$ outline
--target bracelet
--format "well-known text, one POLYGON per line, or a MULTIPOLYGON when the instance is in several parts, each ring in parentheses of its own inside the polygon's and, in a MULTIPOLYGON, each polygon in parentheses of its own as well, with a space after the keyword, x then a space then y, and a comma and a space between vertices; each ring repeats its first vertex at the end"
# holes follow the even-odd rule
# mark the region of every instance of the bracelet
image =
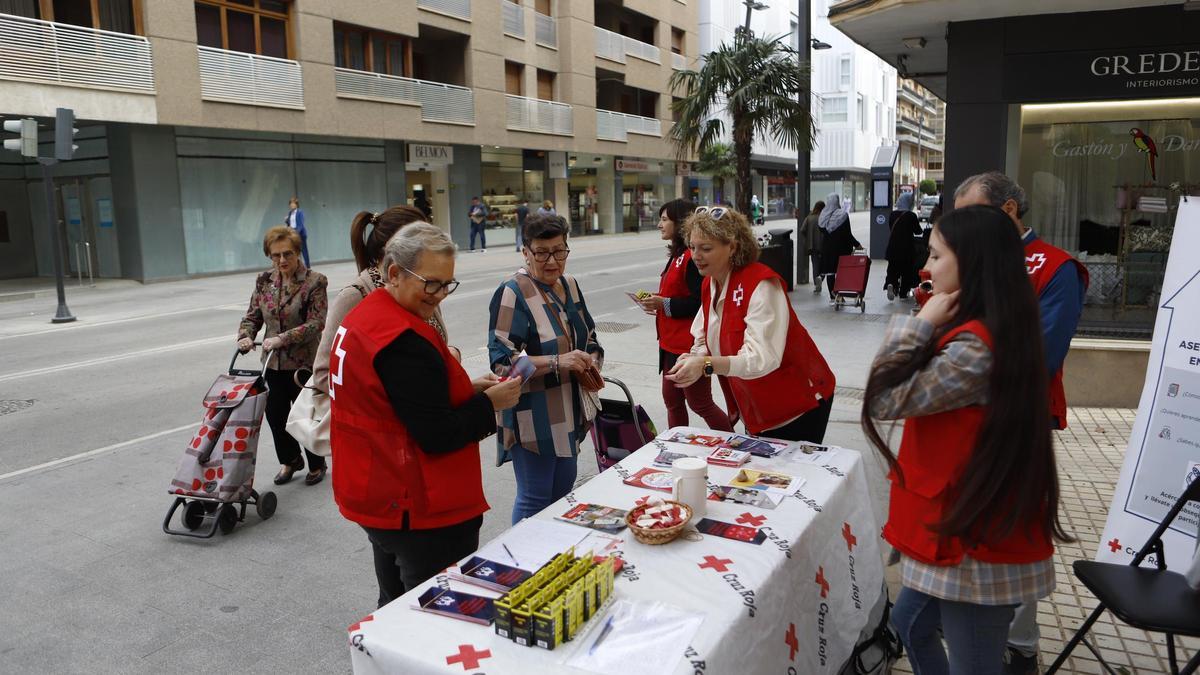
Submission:
POLYGON ((552 356, 552 371, 557 376, 559 372, 559 357, 557 353, 552 356))

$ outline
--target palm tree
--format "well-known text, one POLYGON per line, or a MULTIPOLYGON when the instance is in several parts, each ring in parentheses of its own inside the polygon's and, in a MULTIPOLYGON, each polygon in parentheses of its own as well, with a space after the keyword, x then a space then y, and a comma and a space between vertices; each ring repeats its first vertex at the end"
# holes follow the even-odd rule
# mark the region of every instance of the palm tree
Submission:
POLYGON ((772 138, 791 148, 811 148, 815 128, 809 110, 810 93, 807 88, 807 64, 801 61, 800 54, 785 43, 786 36, 761 39, 742 27, 735 32, 733 44, 724 44, 704 57, 700 70, 679 70, 670 79, 671 90, 683 95, 672 106, 678 118, 668 135, 681 159, 719 143, 724 135, 726 123, 719 114, 724 112, 729 121, 736 169, 737 209, 747 214, 750 208, 751 186, 750 156, 755 136, 772 138))
POLYGON ((697 163, 696 170, 700 173, 712 176, 715 189, 714 202, 719 203, 725 199, 725 181, 729 178, 736 176, 736 165, 733 148, 730 144, 722 142, 716 142, 701 149, 697 163))

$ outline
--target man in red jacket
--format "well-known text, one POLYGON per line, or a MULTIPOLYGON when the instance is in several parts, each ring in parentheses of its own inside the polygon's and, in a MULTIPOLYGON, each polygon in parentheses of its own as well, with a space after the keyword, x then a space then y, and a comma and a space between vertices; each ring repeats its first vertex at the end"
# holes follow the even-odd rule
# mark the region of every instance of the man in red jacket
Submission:
MULTIPOLYGON (((1067 428, 1067 407, 1063 384, 1063 364, 1079 321, 1089 278, 1086 268, 1066 252, 1040 239, 1032 229, 1024 225, 1022 219, 1028 208, 1026 192, 1008 176, 999 172, 987 172, 966 178, 955 191, 954 209, 975 205, 991 205, 1004 211, 1013 221, 1025 245, 1026 268, 1037 292, 1043 332, 1043 341, 1050 380, 1051 425, 1057 429, 1067 428)), ((1039 635, 1036 619, 1036 603, 1027 603, 1018 607, 1011 626, 1005 660, 1007 673, 1036 673, 1039 635)))

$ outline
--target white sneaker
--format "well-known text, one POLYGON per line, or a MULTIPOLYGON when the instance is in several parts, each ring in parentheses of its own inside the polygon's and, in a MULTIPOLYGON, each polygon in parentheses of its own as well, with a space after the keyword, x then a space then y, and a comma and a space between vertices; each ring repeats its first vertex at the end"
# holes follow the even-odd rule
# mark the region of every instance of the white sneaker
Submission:
POLYGON ((813 294, 820 294, 821 288, 822 276, 817 276, 814 281, 814 285, 813 294))
POLYGON ((886 287, 887 296, 889 301, 894 301, 896 297, 896 291, 894 285, 888 284, 886 287))
POLYGON ((487 251, 487 249, 486 248, 482 248, 481 251, 481 253, 486 253, 487 251))

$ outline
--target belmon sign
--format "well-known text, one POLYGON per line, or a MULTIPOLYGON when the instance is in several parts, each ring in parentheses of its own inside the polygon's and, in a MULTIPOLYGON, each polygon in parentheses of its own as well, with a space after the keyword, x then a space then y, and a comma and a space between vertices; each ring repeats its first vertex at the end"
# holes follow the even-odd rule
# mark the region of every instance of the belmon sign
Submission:
POLYGON ((436 145, 412 143, 407 143, 408 156, 407 161, 411 164, 438 165, 446 165, 453 162, 453 147, 448 145, 436 145))
POLYGON ((1010 54, 1006 57, 1004 73, 1004 92, 1007 99, 1013 101, 1062 101, 1112 98, 1123 99, 1151 96, 1193 96, 1200 87, 1200 45, 1179 45, 1097 51, 1047 52, 1010 54))

